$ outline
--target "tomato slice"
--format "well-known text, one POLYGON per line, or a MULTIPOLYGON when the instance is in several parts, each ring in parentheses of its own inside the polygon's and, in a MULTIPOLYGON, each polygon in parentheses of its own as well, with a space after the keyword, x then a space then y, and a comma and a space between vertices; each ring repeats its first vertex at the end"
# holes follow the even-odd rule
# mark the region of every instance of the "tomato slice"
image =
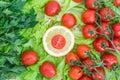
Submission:
POLYGON ((61 49, 65 46, 66 42, 65 38, 62 36, 62 35, 58 34, 54 36, 53 37, 51 41, 52 46, 57 49, 61 49))

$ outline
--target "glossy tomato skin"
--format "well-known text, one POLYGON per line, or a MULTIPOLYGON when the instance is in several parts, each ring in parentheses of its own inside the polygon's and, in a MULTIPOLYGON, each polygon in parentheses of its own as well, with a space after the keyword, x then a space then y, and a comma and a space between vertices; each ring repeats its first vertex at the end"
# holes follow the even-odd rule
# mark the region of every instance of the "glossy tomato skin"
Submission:
POLYGON ((69 53, 65 56, 66 63, 70 65, 71 66, 75 65, 71 63, 72 59, 74 61, 78 61, 79 59, 79 58, 76 53, 71 52, 69 53))
POLYGON ((84 0, 73 0, 74 2, 79 3, 83 1, 84 0))
POLYGON ((38 54, 35 52, 31 50, 27 50, 29 51, 26 51, 22 54, 21 59, 23 64, 27 66, 29 66, 35 64, 38 60, 38 54))
POLYGON ((101 15, 102 21, 108 22, 109 21, 113 19, 114 17, 114 13, 112 9, 108 8, 102 8, 101 10, 100 8, 99 14, 101 15))
POLYGON ((93 25, 85 25, 82 31, 82 32, 84 36, 84 37, 89 38, 95 38, 96 34, 95 26, 93 25))
POLYGON ((39 69, 41 74, 47 78, 51 78, 55 76, 56 74, 56 68, 53 63, 47 61, 45 62, 41 65, 39 69))
POLYGON ((96 14, 95 10, 86 10, 82 15, 82 21, 87 24, 93 24, 97 19, 96 18, 96 14))
POLYGON ((85 0, 85 4, 88 9, 90 9, 95 10, 99 8, 100 2, 99 0, 85 0))
POLYGON ((73 66, 73 68, 72 66, 68 73, 69 77, 73 80, 76 80, 80 78, 81 76, 82 78, 83 73, 84 72, 80 70, 83 70, 81 68, 77 66, 73 66), (81 71, 81 72, 80 73, 80 71, 81 71))
POLYGON ((114 36, 116 37, 120 37, 120 22, 115 24, 112 26, 113 33, 114 31, 114 36))
POLYGON ((75 16, 71 13, 67 13, 63 15, 62 18, 62 22, 65 27, 69 28, 73 28, 76 24, 76 20, 75 16))
POLYGON ((110 24, 108 22, 103 22, 101 23, 101 28, 97 28, 97 31, 100 35, 103 35, 105 31, 105 33, 108 36, 110 35, 110 33, 108 29, 110 28, 110 24), (101 29, 102 28, 102 29, 101 29))
POLYGON ((103 58, 101 58, 105 66, 106 67, 111 69, 113 66, 114 65, 118 63, 118 59, 117 58, 114 54, 108 53, 105 54, 101 57, 103 58))
POLYGON ((78 80, 94 80, 92 78, 86 75, 84 75, 78 80))
POLYGON ((89 71, 92 71, 93 70, 92 66, 96 65, 95 64, 94 60, 92 60, 92 59, 88 57, 82 60, 83 65, 87 67, 88 69, 89 67, 89 71), (91 66, 92 67, 90 67, 90 66, 91 66))
POLYGON ((120 38, 115 37, 117 38, 113 38, 113 42, 114 44, 118 51, 119 50, 120 52, 120 38))
POLYGON ((120 6, 120 0, 113 0, 115 5, 118 6, 120 6))
POLYGON ((46 5, 44 11, 46 15, 50 16, 54 16, 58 14, 60 12, 61 8, 58 2, 56 1, 49 1, 46 5))
POLYGON ((96 51, 101 52, 105 52, 110 45, 108 41, 109 40, 107 40, 104 38, 100 37, 98 38, 94 41, 93 45, 96 51))
POLYGON ((105 78, 105 72, 103 68, 101 67, 97 67, 95 71, 94 69, 92 72, 93 74, 92 75, 92 79, 95 80, 104 80, 105 78), (97 70, 97 71, 96 72, 96 70, 97 70))
POLYGON ((77 48, 77 53, 80 58, 84 59, 90 56, 86 55, 90 52, 90 47, 88 45, 84 44, 80 44, 77 48))

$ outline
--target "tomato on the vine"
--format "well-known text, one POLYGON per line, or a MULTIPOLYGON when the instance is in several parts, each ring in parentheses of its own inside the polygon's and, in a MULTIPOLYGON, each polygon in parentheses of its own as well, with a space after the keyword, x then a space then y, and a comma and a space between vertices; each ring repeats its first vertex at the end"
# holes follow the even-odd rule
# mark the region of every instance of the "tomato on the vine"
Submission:
POLYGON ((75 61, 79 60, 79 57, 77 56, 78 55, 72 52, 71 52, 69 53, 65 56, 66 63, 70 65, 71 66, 75 65, 72 63, 72 60, 75 61))
POLYGON ((27 50, 29 51, 26 51, 22 54, 21 59, 23 64, 27 66, 35 64, 38 60, 38 54, 35 52, 31 50, 27 50))
POLYGON ((49 78, 51 78, 55 76, 56 74, 56 68, 53 63, 47 61, 45 62, 41 65, 39 69, 41 74, 46 77, 49 78))
POLYGON ((78 80, 92 80, 92 78, 86 75, 84 75, 78 80))
POLYGON ((70 28, 74 27, 76 24, 76 20, 75 16, 71 13, 67 13, 63 15, 62 18, 62 22, 65 27, 70 28))
POLYGON ((94 69, 92 72, 92 76, 93 80, 104 80, 105 78, 105 70, 101 67, 97 67, 95 71, 94 69))
POLYGON ((90 47, 88 45, 84 44, 80 44, 77 48, 77 53, 79 57, 84 59, 85 58, 89 57, 90 51, 90 47))
POLYGON ((93 9, 94 10, 98 9, 100 5, 100 1, 98 0, 85 0, 85 4, 88 9, 93 9))
POLYGON ((53 16, 57 15, 60 11, 61 9, 60 4, 56 1, 49 1, 46 5, 44 10, 45 14, 49 16, 53 16))
POLYGON ((110 8, 103 8, 101 9, 100 9, 99 13, 101 17, 102 21, 106 21, 107 22, 113 19, 114 17, 114 11, 110 8))
POLYGON ((110 24, 107 22, 102 22, 101 25, 101 27, 97 28, 97 30, 98 34, 103 35, 105 35, 109 36, 110 34, 110 24), (104 34, 104 33, 105 33, 106 34, 104 34))
POLYGON ((101 57, 103 58, 101 58, 105 66, 106 67, 111 69, 113 66, 114 65, 118 63, 118 59, 117 58, 114 54, 108 53, 105 54, 101 57))
POLYGON ((116 6, 120 6, 120 0, 113 0, 113 2, 116 6))
POLYGON ((84 36, 84 37, 89 38, 94 38, 96 36, 96 32, 95 27, 94 25, 85 25, 82 31, 82 32, 84 36))
MULTIPOLYGON (((113 37, 113 41, 112 39, 114 46, 115 44, 116 49, 120 51, 120 38, 116 38, 118 37, 114 38, 113 37)), ((112 48, 114 48, 113 45, 112 48)))
POLYGON ((95 64, 94 60, 89 57, 86 58, 82 60, 83 65, 89 69, 89 71, 92 71, 93 70, 92 66, 96 65, 95 64))
POLYGON ((115 37, 120 37, 120 21, 119 23, 115 23, 112 27, 113 33, 115 37))
POLYGON ((82 17, 82 21, 87 24, 92 24, 97 20, 96 17, 96 11, 94 10, 85 10, 87 11, 83 12, 82 17))
POLYGON ((96 51, 100 52, 104 52, 108 49, 110 44, 109 44, 108 40, 104 39, 106 38, 99 37, 94 41, 93 45, 96 51))
POLYGON ((81 68, 77 66, 73 66, 73 68, 72 66, 68 73, 69 77, 74 80, 76 80, 80 78, 81 76, 82 78, 83 72, 81 68))

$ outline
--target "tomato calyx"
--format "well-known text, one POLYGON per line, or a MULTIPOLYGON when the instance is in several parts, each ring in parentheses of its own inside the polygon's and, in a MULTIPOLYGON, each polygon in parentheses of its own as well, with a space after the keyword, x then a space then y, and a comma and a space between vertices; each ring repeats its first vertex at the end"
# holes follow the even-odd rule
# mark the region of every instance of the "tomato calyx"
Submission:
POLYGON ((94 30, 89 29, 88 31, 92 37, 95 33, 94 30))
POLYGON ((104 42, 102 42, 101 45, 102 48, 107 49, 108 47, 106 43, 104 42))
POLYGON ((100 3, 98 3, 100 2, 95 0, 94 3, 94 8, 98 7, 100 3))

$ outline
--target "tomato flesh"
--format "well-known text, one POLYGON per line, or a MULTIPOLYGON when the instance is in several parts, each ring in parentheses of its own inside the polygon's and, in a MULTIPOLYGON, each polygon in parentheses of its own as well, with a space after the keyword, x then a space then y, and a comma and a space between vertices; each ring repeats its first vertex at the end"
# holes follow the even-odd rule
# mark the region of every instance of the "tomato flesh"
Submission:
POLYGON ((92 78, 86 75, 84 75, 78 80, 92 80, 92 78))
POLYGON ((49 16, 53 16, 57 15, 60 11, 60 6, 58 2, 56 1, 51 1, 47 3, 44 10, 45 14, 49 16))
POLYGON ((38 60, 38 56, 37 53, 31 50, 27 50, 29 51, 25 51, 22 55, 21 60, 22 58, 22 63, 27 66, 35 64, 38 60))
POLYGON ((47 61, 45 62, 41 65, 39 69, 40 69, 40 73, 44 76, 48 78, 51 78, 55 76, 56 74, 56 68, 53 63, 47 61))
POLYGON ((66 40, 65 40, 64 36, 63 36, 59 34, 58 34, 54 36, 53 37, 51 41, 52 46, 57 49, 61 49, 64 48, 65 44, 66 44, 66 40))
POLYGON ((79 3, 83 1, 84 0, 73 0, 74 2, 79 3))
POLYGON ((118 6, 120 6, 120 0, 113 0, 115 5, 118 6))
POLYGON ((105 66, 106 67, 111 69, 113 66, 113 65, 118 63, 118 59, 117 58, 114 54, 108 53, 107 53, 103 55, 102 58, 103 62, 105 66))

